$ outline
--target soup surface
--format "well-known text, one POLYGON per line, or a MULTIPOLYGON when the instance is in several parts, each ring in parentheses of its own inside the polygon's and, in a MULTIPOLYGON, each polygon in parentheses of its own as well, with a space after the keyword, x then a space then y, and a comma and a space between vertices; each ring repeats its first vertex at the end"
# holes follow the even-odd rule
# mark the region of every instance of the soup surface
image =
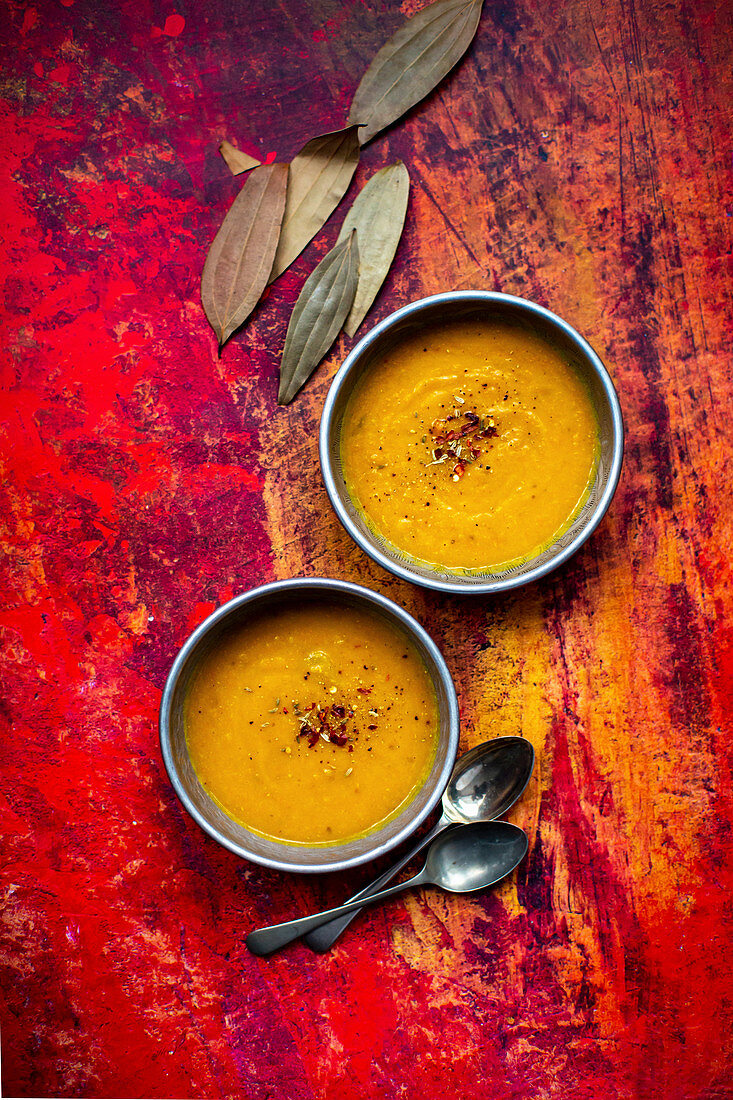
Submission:
POLYGON ((556 349, 529 329, 487 320, 467 320, 426 329, 405 339, 364 373, 346 407, 342 437, 342 462, 348 490, 371 527, 399 551, 419 561, 448 571, 501 571, 537 555, 567 529, 585 501, 595 476, 598 450, 598 422, 584 382, 556 349))
POLYGON ((410 640, 375 613, 315 601, 266 612, 221 639, 199 668, 186 700, 185 725, 190 758, 202 784, 228 815, 260 835, 296 844, 327 845, 364 835, 393 817, 413 798, 432 765, 437 747, 438 709, 432 679, 410 640))

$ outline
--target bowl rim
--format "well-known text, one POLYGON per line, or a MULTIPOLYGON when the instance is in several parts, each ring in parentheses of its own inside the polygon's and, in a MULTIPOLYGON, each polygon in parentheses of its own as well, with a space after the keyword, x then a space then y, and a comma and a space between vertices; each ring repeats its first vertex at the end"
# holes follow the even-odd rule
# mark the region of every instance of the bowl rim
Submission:
POLYGON ((400 845, 420 827, 441 799, 455 765, 459 742, 459 706, 454 682, 441 651, 422 625, 406 610, 382 594, 351 582, 318 576, 293 578, 265 583, 238 595, 218 608, 193 630, 178 651, 166 680, 159 709, 159 737, 163 761, 169 780, 180 803, 202 830, 226 849, 243 859, 281 871, 310 874, 337 872, 372 861, 400 845), (171 707, 181 674, 189 658, 211 629, 242 608, 277 594, 304 590, 332 596, 343 593, 376 607, 401 624, 411 638, 419 640, 433 662, 447 699, 447 744, 444 761, 431 794, 422 810, 393 836, 358 855, 321 864, 305 865, 287 857, 286 852, 298 850, 282 842, 283 858, 254 854, 245 847, 224 836, 199 810, 188 794, 174 759, 172 743, 171 707))
POLYGON ((468 290, 446 292, 419 299, 394 311, 371 329, 350 352, 332 380, 324 405, 319 429, 319 455, 324 486, 339 521, 358 546, 379 565, 400 578, 429 589, 460 595, 479 595, 503 592, 531 583, 560 567, 585 543, 601 522, 615 493, 621 472, 624 448, 623 418, 618 395, 608 371, 595 351, 573 326, 548 309, 521 297, 493 291, 468 290), (519 575, 481 582, 466 583, 458 575, 454 581, 444 575, 426 576, 414 572, 410 566, 392 558, 370 542, 353 522, 341 499, 330 460, 336 406, 342 390, 349 385, 353 371, 372 346, 404 319, 435 305, 462 303, 482 305, 509 305, 560 330, 588 364, 599 380, 611 411, 612 431, 612 456, 607 484, 586 524, 556 556, 519 575))

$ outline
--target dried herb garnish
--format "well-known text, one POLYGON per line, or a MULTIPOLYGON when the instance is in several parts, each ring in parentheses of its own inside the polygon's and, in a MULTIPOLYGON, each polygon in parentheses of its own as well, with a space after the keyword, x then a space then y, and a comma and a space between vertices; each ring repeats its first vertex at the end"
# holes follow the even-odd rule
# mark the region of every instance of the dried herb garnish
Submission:
POLYGON ((237 175, 248 171, 255 167, 259 166, 261 162, 238 149, 226 140, 219 145, 219 151, 227 164, 232 174, 237 175))
MULTIPOLYGON (((482 454, 484 442, 496 436, 498 432, 493 416, 480 417, 474 410, 457 409, 446 417, 435 419, 430 428, 432 461, 428 462, 427 466, 444 464, 450 468, 453 480, 457 481, 464 475, 466 466, 474 462, 482 454)), ((457 397, 456 401, 461 405, 464 399, 457 397)))
POLYGON ((438 0, 411 17, 388 41, 379 51, 360 82, 351 105, 349 122, 360 124, 359 139, 364 144, 430 93, 466 52, 475 34, 480 17, 483 0, 438 0))
POLYGON ((279 405, 285 405, 290 402, 307 380, 331 347, 353 303, 357 283, 359 256, 355 230, 348 239, 339 243, 327 254, 307 280, 295 305, 287 332, 280 370, 279 405))
POLYGON ((370 308, 391 266, 403 229, 409 193, 409 174, 403 163, 399 161, 374 174, 363 187, 346 216, 338 239, 343 241, 355 228, 358 232, 359 248, 359 274, 355 298, 344 327, 348 335, 353 336, 370 308))
POLYGON ((284 209, 288 169, 286 164, 274 164, 253 169, 229 210, 209 250, 203 270, 201 290, 202 301, 207 317, 217 336, 220 350, 231 335, 247 319, 265 288, 275 252, 284 209))
POLYGON ((274 281, 295 259, 321 228, 345 194, 359 161, 359 143, 356 127, 352 125, 344 129, 314 138, 294 157, 290 165, 286 202, 279 242, 269 281, 274 281))

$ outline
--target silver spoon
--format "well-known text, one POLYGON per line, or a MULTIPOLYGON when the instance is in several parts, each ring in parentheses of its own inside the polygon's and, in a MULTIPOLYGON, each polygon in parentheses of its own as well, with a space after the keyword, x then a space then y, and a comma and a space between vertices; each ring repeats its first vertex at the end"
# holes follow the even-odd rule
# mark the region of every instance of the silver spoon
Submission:
MULTIPOLYGON (((427 847, 435 837, 453 824, 492 820, 505 814, 522 794, 532 773, 535 755, 530 741, 516 736, 505 736, 482 743, 461 756, 457 762, 442 799, 443 813, 436 823, 398 862, 352 897, 348 901, 364 900, 393 880, 408 862, 427 847)), ((306 943, 316 952, 328 951, 354 917, 357 910, 319 927, 304 937, 306 943)))
MULTIPOLYGON (((435 885, 454 893, 463 893, 487 888, 510 874, 527 853, 528 841, 524 831, 508 822, 494 821, 459 826, 434 841, 430 847, 423 869, 411 879, 368 897, 369 904, 386 899, 406 889, 421 885, 435 885)), ((317 914, 253 931, 246 937, 246 947, 255 955, 269 954, 321 924, 345 912, 362 908, 363 898, 317 914)))

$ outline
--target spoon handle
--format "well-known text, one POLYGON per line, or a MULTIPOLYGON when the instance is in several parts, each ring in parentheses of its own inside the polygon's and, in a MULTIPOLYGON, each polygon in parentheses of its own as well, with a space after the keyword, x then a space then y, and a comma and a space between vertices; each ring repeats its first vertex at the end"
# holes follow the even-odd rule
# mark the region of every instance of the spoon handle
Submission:
MULTIPOLYGON (((250 952, 259 956, 268 954, 282 947, 323 923, 346 912, 361 908, 365 901, 360 899, 320 913, 253 931, 246 938, 246 945, 250 952)), ((384 900, 409 888, 430 882, 425 867, 419 873, 409 880, 372 895, 368 899, 369 904, 384 900)))
MULTIPOLYGON (((351 898, 349 902, 362 901, 363 906, 368 904, 368 898, 392 881, 408 862, 427 847, 437 835, 453 823, 443 815, 423 838, 418 841, 411 849, 392 866, 351 898)), ((354 918, 359 910, 355 908, 344 915, 319 926, 304 936, 304 942, 316 952, 323 953, 329 950, 354 918)))

